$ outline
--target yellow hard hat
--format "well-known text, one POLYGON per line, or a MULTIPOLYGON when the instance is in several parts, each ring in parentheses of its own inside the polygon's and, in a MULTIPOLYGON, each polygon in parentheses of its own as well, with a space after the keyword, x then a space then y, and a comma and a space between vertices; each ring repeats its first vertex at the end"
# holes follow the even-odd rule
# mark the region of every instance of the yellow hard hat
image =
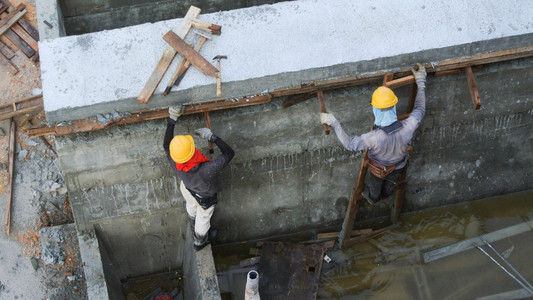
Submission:
POLYGON ((391 89, 383 86, 379 86, 374 92, 372 96, 372 100, 371 102, 372 106, 373 106, 379 109, 382 109, 394 106, 398 101, 398 99, 394 93, 391 89))
POLYGON ((184 163, 191 159, 195 151, 195 147, 193 138, 189 135, 177 135, 171 140, 169 149, 171 158, 177 163, 184 163))

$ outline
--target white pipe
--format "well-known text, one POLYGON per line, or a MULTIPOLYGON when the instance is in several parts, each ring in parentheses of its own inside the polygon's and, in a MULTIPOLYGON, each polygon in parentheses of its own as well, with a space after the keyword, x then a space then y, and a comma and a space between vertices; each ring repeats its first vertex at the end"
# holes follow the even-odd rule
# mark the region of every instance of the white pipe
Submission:
POLYGON ((253 270, 250 270, 247 275, 247 279, 245 291, 245 296, 244 300, 260 300, 259 289, 259 275, 257 271, 253 270))

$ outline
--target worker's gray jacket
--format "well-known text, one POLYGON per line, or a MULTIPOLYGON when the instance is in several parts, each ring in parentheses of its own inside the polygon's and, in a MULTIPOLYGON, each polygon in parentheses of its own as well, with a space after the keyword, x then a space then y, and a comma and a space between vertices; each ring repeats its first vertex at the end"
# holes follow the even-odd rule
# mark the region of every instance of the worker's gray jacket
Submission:
POLYGON ((171 141, 174 136, 174 129, 176 121, 170 118, 168 120, 163 146, 172 169, 176 172, 177 176, 182 180, 185 186, 191 193, 195 193, 203 197, 214 197, 220 191, 219 178, 219 174, 224 167, 230 162, 234 155, 234 150, 221 139, 213 134, 211 141, 216 144, 222 153, 215 159, 211 161, 198 164, 187 172, 177 170, 176 164, 172 159, 170 155, 169 146, 171 141))
POLYGON ((403 126, 398 130, 389 134, 381 129, 377 129, 359 136, 352 137, 348 136, 342 128, 338 120, 331 124, 338 138, 346 149, 354 151, 368 149, 368 154, 369 158, 384 166, 389 166, 396 165, 396 169, 400 169, 404 167, 408 159, 408 154, 407 149, 415 131, 418 127, 425 113, 425 80, 418 80, 417 83, 418 88, 413 111, 407 119, 400 121, 403 126))

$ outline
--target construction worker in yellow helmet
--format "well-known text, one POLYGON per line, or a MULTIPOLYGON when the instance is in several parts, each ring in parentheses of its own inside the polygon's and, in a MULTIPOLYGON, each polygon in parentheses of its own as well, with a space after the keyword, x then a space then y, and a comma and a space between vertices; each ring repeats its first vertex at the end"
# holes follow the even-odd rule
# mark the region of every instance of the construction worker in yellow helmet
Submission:
POLYGON ((200 250, 210 243, 216 237, 216 230, 212 229, 210 225, 210 219, 213 214, 215 206, 218 202, 218 197, 217 195, 220 190, 219 177, 221 171, 232 159, 234 155, 234 150, 220 138, 211 132, 210 128, 200 128, 194 132, 201 137, 217 145, 221 152, 221 154, 213 160, 208 159, 196 148, 193 137, 189 135, 178 135, 174 136, 174 130, 177 119, 182 113, 183 107, 169 107, 169 117, 165 134, 163 146, 171 167, 180 179, 180 190, 186 202, 186 208, 189 218, 189 223, 193 232, 194 240, 193 246, 196 251, 200 250))
POLYGON ((329 125, 334 129, 338 138, 346 149, 353 151, 368 149, 369 165, 370 174, 362 194, 371 205, 375 205, 379 201, 391 195, 398 184, 397 180, 406 165, 409 156, 407 150, 415 131, 418 127, 425 113, 425 105, 426 99, 425 95, 426 71, 423 65, 418 64, 418 70, 412 69, 418 89, 413 110, 408 118, 401 121, 397 121, 396 106, 398 99, 392 90, 386 87, 379 87, 373 92, 371 104, 373 106, 374 122, 373 130, 360 136, 350 137, 343 129, 339 121, 330 113, 320 113, 321 123, 329 125))

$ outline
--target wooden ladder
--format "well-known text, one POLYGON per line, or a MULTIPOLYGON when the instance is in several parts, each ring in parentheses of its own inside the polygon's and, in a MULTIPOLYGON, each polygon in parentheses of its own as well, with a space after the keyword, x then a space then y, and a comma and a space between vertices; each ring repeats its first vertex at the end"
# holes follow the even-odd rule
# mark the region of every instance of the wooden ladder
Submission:
MULTIPOLYGON (((360 201, 365 199, 362 195, 365 180, 368 169, 369 160, 368 155, 368 150, 365 150, 363 156, 356 184, 352 190, 343 225, 339 235, 339 246, 344 249, 358 243, 380 235, 392 228, 396 227, 396 222, 399 218, 402 209, 405 193, 406 179, 407 163, 397 181, 398 187, 395 192, 395 199, 391 214, 392 225, 354 238, 350 238, 350 234, 354 225, 358 208, 360 201)), ((384 75, 383 86, 387 86, 390 88, 394 88, 408 84, 411 84, 411 91, 409 99, 408 109, 409 113, 398 117, 399 121, 405 119, 409 116, 413 109, 417 91, 416 83, 414 83, 414 76, 409 76, 399 79, 393 80, 393 73, 388 73, 384 75), (400 85, 395 84, 391 86, 390 82, 401 82, 403 83, 400 85)), ((408 147, 408 152, 412 152, 412 147, 408 147)))

